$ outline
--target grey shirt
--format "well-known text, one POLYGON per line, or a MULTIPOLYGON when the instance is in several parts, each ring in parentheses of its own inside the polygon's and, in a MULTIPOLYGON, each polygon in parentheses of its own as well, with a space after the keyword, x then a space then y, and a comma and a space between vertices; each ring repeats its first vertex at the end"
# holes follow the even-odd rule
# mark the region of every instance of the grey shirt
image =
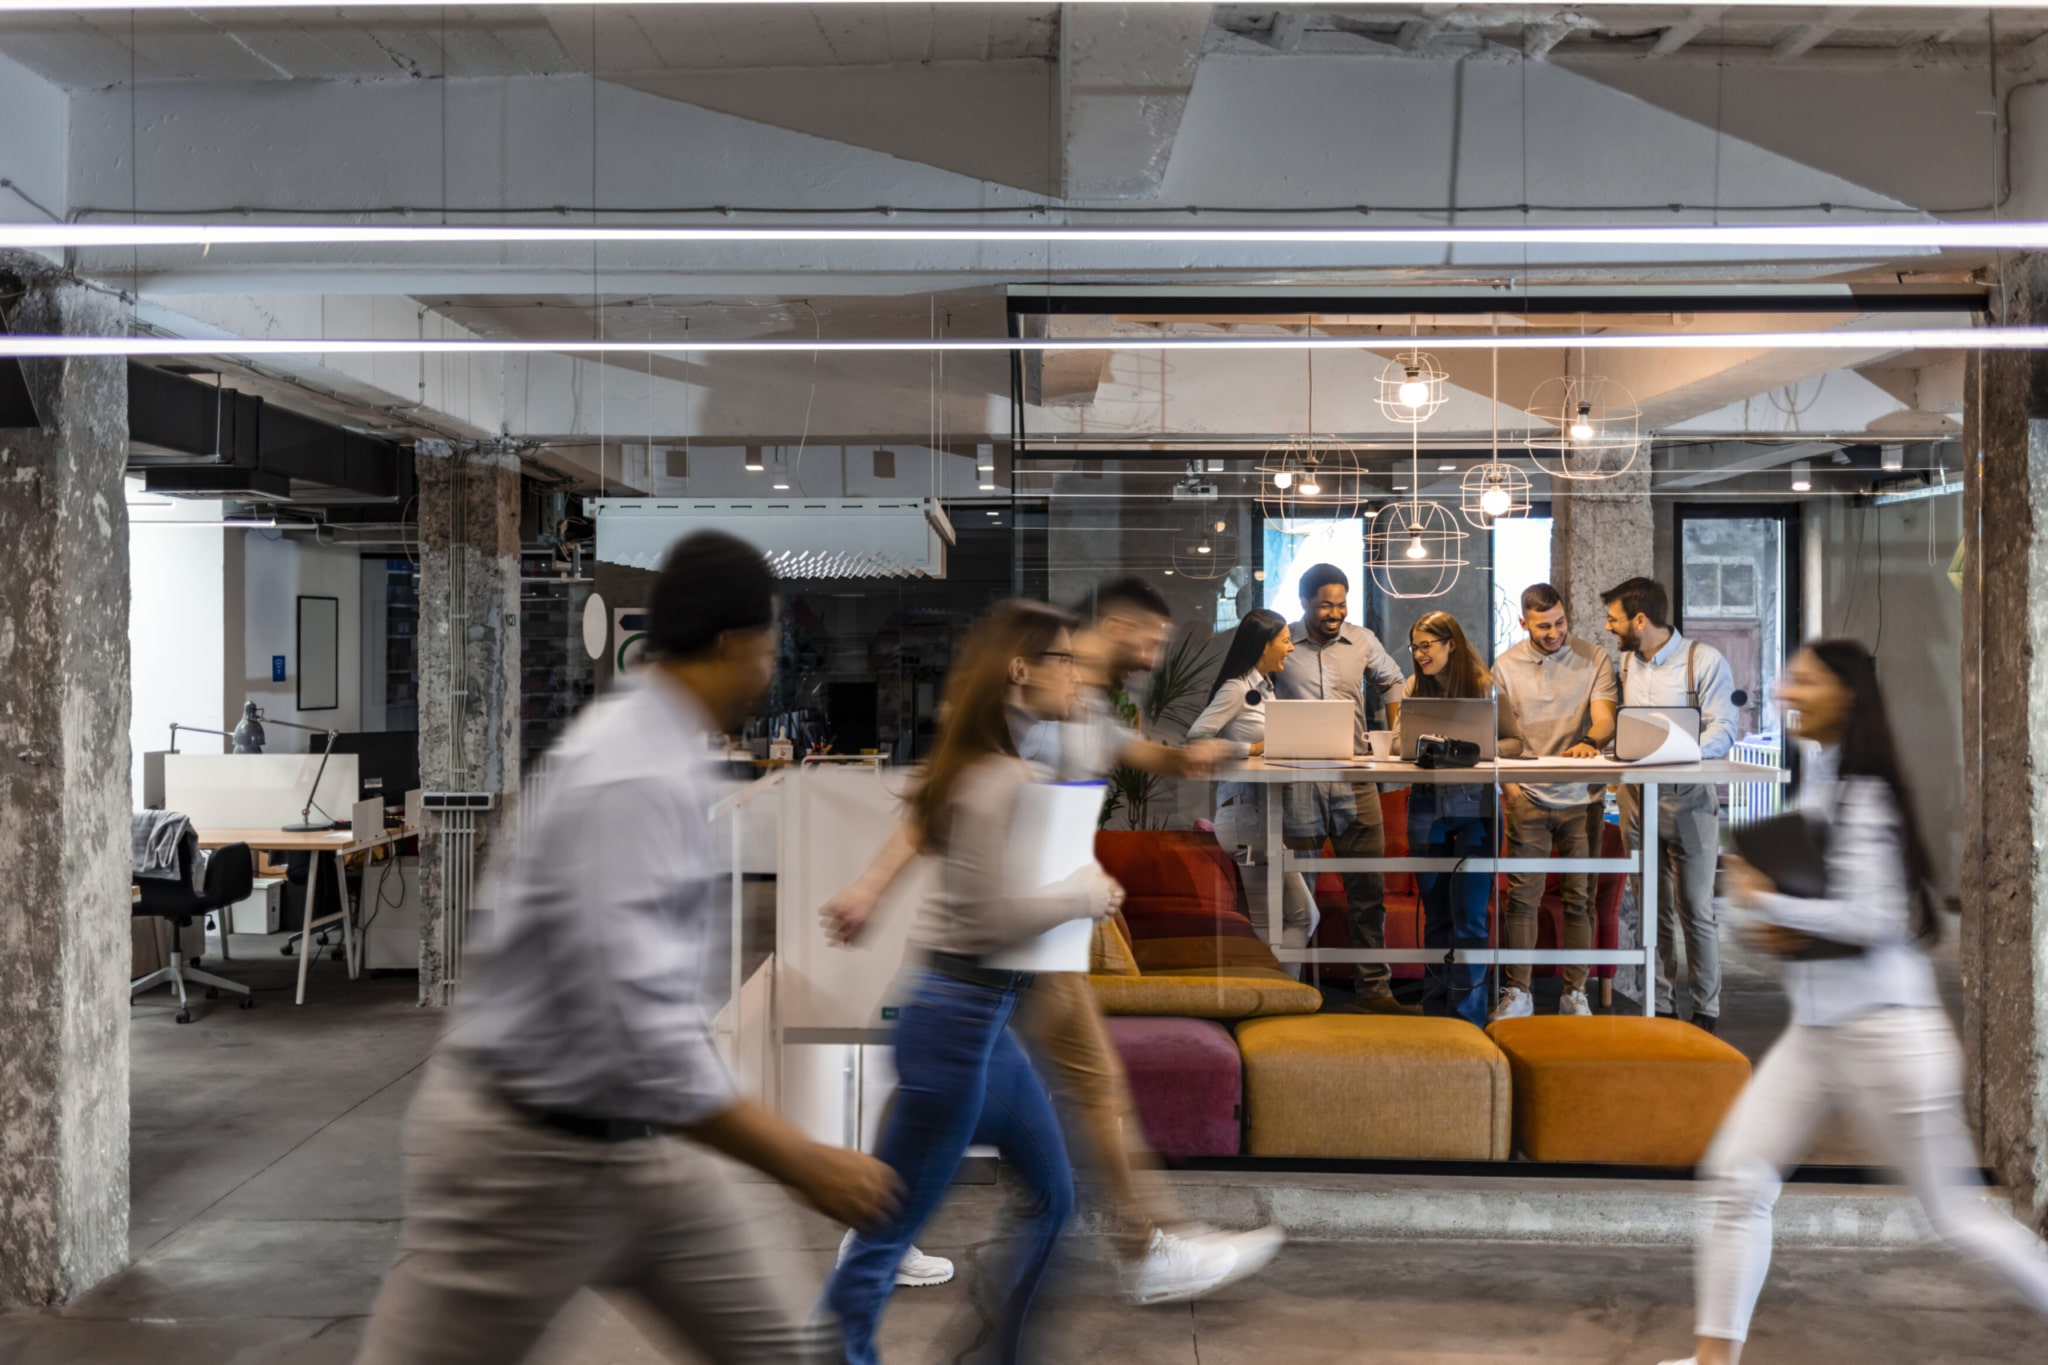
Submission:
POLYGON ((916 948, 978 957, 1013 947, 1071 919, 1099 918, 1106 913, 1105 884, 1100 878, 1082 875, 1036 890, 1019 890, 1009 872, 1007 854, 1017 802, 1026 785, 1044 779, 1044 770, 1020 758, 992 754, 975 762, 961 775, 951 794, 945 838, 935 851, 938 866, 935 885, 920 908, 910 938, 916 948))
MULTIPOLYGON (((1529 754, 1554 757, 1586 739, 1590 731, 1594 701, 1618 705, 1619 692, 1614 663, 1603 649, 1578 637, 1568 637, 1563 647, 1547 656, 1527 638, 1498 655, 1493 668, 1499 698, 1516 712, 1529 754)), ((1522 784, 1522 791, 1535 804, 1554 809, 1586 804, 1596 787, 1585 783, 1522 784)))
POLYGON ((1374 633, 1347 621, 1341 627, 1337 639, 1327 644, 1316 640, 1305 621, 1296 621, 1290 628, 1294 648, 1273 680, 1280 700, 1352 700, 1355 710, 1355 753, 1367 752, 1368 711, 1363 682, 1369 675, 1383 696, 1396 697, 1405 679, 1401 668, 1374 633))
MULTIPOLYGON (((1373 632, 1346 621, 1335 640, 1325 644, 1315 639, 1305 620, 1289 626, 1295 648, 1273 679, 1278 698, 1284 700, 1350 699, 1354 704, 1354 753, 1367 752, 1368 710, 1364 679, 1369 676, 1382 695, 1396 701, 1405 675, 1373 632)), ((1358 821, 1360 800, 1371 801, 1367 823, 1377 816, 1378 788, 1373 784, 1289 783, 1283 789, 1284 834, 1293 839, 1342 834, 1358 821)))
POLYGON ((712 1117, 734 1104, 734 1086, 713 1041, 704 1001, 722 899, 718 845, 709 816, 717 797, 706 740, 713 722, 692 695, 663 675, 649 673, 585 710, 555 750, 549 773, 523 814, 521 839, 498 864, 478 904, 475 946, 482 960, 464 989, 467 1022, 454 1046, 516 1102, 534 1109, 686 1126, 712 1117))
POLYGON ((1084 686, 1077 697, 1071 716, 1067 721, 1036 720, 1014 709, 1011 713, 1012 732, 1022 758, 1050 771, 1058 781, 1071 782, 1105 780, 1115 771, 1126 748, 1139 738, 1121 719, 1106 693, 1084 686))

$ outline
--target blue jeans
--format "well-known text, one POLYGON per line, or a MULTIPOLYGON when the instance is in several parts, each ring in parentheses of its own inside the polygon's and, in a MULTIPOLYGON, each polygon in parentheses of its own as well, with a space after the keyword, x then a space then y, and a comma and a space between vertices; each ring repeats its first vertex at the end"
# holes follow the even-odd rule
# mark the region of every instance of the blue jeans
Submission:
POLYGON ((987 1297, 1003 1313, 992 1342, 994 1359, 1007 1364, 1021 1358, 1026 1319, 1074 1202, 1070 1162, 1047 1091, 1008 1026, 1018 1003, 1017 993, 966 983, 928 971, 920 976, 898 1019, 894 1042, 899 1087, 876 1155, 896 1172, 904 1187, 902 1208, 890 1223, 858 1236, 826 1286, 823 1305, 839 1319, 848 1365, 875 1365, 874 1335, 903 1255, 945 1196, 967 1147, 976 1142, 994 1145, 1026 1187, 1014 1260, 987 1297))
MULTIPOLYGON (((1417 873, 1418 888, 1424 916, 1423 946, 1430 949, 1485 948, 1489 946, 1488 902, 1494 879, 1491 873, 1417 873)), ((1483 858, 1491 856, 1495 845, 1492 820, 1485 815, 1438 815, 1432 803, 1418 802, 1411 793, 1409 836, 1411 857, 1483 858)), ((1424 967, 1423 1009, 1430 1016, 1458 1016, 1482 1028, 1489 1021, 1489 998, 1485 987, 1486 969, 1479 965, 1430 963, 1424 967)))

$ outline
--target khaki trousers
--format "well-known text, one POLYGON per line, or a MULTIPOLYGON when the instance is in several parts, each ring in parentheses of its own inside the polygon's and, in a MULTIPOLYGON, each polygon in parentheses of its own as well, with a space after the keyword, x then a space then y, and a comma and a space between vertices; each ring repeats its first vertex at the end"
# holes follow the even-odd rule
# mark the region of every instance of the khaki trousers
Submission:
POLYGON ((1120 1059, 1106 1032, 1100 1010, 1084 973, 1041 973, 1022 995, 1016 1026, 1043 1069, 1069 1133, 1069 1147, 1108 1187, 1108 1195, 1128 1253, 1142 1252, 1154 1229, 1186 1221, 1159 1179, 1160 1160, 1145 1142, 1120 1059))
MULTIPOLYGON (((1524 796, 1506 803, 1505 812, 1510 858, 1547 858, 1554 855, 1572 858, 1587 858, 1603 816, 1600 802, 1560 808, 1545 807, 1524 796)), ((1539 910, 1546 874, 1527 872, 1508 875, 1507 947, 1518 950, 1534 949, 1539 938, 1539 910)), ((1591 949, 1595 943, 1594 873, 1564 873, 1560 874, 1564 914, 1562 949, 1569 950, 1591 949)), ((1534 968, 1522 964, 1505 966, 1502 973, 1507 987, 1529 991, 1534 968)), ((1583 992, 1589 973, 1584 965, 1565 965, 1560 968, 1566 992, 1583 992)))
POLYGON ((511 1365, 523 1359, 566 1302, 584 1285, 621 1288, 637 1295, 711 1361, 739 1365, 818 1365, 833 1358, 837 1334, 812 1319, 813 1286, 773 1259, 750 1226, 756 1218, 735 1196, 728 1169, 706 1150, 672 1137, 606 1144, 537 1125, 496 1098, 470 1070, 447 1058, 435 1059, 408 1113, 405 1126, 408 1208, 400 1254, 373 1307, 357 1365, 511 1365))

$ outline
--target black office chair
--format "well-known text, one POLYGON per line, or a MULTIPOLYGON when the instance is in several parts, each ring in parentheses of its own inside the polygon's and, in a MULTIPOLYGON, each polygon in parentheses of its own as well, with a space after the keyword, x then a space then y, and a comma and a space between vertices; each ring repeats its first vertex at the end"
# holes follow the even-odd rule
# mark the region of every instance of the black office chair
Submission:
POLYGON ((193 920, 214 912, 220 914, 222 933, 227 931, 227 908, 246 898, 253 891, 253 857, 247 844, 232 844, 215 851, 206 865, 201 893, 191 892, 191 859, 194 855, 189 845, 180 854, 180 878, 176 881, 140 880, 141 896, 131 909, 134 916, 164 917, 173 927, 169 965, 131 982, 131 1000, 141 992, 169 981, 180 1000, 175 1022, 183 1024, 191 1021, 186 982, 206 986, 205 998, 215 1000, 223 989, 240 995, 239 1008, 250 1009, 254 1001, 248 986, 184 965, 181 933, 193 920))

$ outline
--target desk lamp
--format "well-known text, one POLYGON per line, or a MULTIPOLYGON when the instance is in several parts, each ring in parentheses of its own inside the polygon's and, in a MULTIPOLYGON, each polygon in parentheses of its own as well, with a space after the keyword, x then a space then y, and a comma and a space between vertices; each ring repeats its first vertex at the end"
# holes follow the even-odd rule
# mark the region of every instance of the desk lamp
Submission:
MULTIPOLYGON (((316 800, 318 786, 340 732, 334 728, 308 726, 300 723, 270 718, 269 723, 326 735, 326 744, 322 752, 321 761, 308 792, 299 823, 283 826, 284 832, 318 832, 338 828, 338 822, 322 810, 322 821, 312 821, 312 812, 317 809, 316 800)), ((253 702, 245 702, 245 719, 237 728, 238 738, 245 727, 253 730, 256 742, 261 744, 263 715, 253 702)))

